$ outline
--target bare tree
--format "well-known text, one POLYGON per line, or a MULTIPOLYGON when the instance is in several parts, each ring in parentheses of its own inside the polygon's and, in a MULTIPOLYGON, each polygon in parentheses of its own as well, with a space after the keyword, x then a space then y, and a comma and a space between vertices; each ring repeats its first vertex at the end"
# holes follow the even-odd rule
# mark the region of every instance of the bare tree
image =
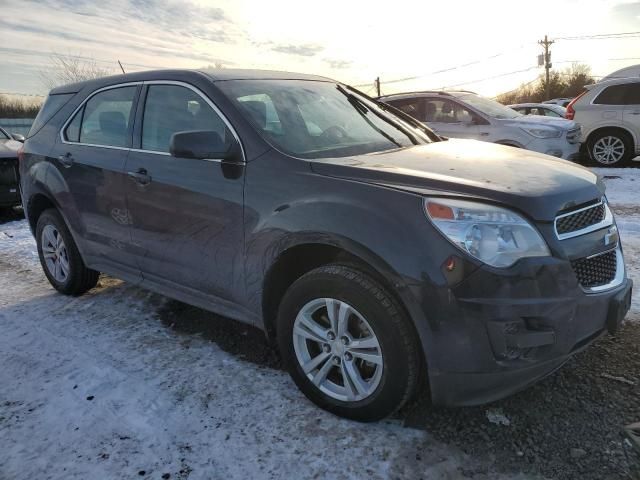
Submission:
POLYGON ((55 53, 50 56, 50 66, 44 69, 39 72, 40 80, 47 89, 51 89, 57 86, 103 77, 115 73, 114 69, 100 67, 94 59, 75 55, 66 55, 55 53))
MULTIPOLYGON (((556 71, 552 71, 549 80, 549 90, 551 98, 572 98, 579 94, 585 86, 594 83, 595 79, 591 75, 590 66, 575 63, 570 67, 561 72, 556 71)), ((497 100, 504 104, 508 104, 534 102, 540 102, 546 100, 546 79, 544 73, 534 81, 522 85, 517 89, 498 95, 497 100)))

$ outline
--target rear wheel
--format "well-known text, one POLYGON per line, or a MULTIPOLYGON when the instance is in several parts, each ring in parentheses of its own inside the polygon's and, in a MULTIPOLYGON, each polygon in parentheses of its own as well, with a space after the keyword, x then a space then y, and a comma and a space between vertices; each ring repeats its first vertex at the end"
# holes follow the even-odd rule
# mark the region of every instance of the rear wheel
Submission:
POLYGON ((313 270, 296 281, 287 291, 279 309, 278 320, 278 343, 284 362, 296 384, 308 398, 322 408, 340 416, 361 421, 371 421, 386 417, 396 411, 413 395, 418 382, 419 356, 415 334, 407 316, 389 293, 370 276, 351 267, 339 265, 330 265, 313 270))
POLYGON ((45 274, 52 286, 62 293, 69 295, 80 295, 93 288, 97 284, 99 273, 86 267, 80 255, 76 245, 61 215, 55 209, 50 209, 43 212, 38 219, 36 230, 36 239, 39 258, 45 274))
POLYGON ((613 129, 606 129, 596 133, 590 138, 588 146, 590 159, 594 165, 605 167, 617 167, 624 166, 629 163, 633 156, 634 145, 632 140, 628 134, 619 130, 613 129))

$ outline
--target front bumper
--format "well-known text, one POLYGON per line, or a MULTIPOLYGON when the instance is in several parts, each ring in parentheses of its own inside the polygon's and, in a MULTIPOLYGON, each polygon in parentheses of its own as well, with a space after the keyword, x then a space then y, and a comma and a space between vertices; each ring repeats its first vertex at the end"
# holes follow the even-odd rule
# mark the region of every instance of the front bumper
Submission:
POLYGON ((585 293, 580 287, 568 262, 550 258, 546 259, 527 259, 506 275, 483 266, 450 291, 447 304, 440 309, 429 354, 429 380, 433 402, 440 405, 463 406, 482 404, 502 398, 525 388, 553 372, 571 357, 607 331, 614 331, 629 309, 632 285, 631 280, 625 278, 621 284, 610 290, 594 294, 585 293))
POLYGON ((580 143, 570 143, 564 136, 560 138, 544 139, 535 139, 525 146, 526 149, 553 156, 569 160, 577 158, 579 151, 580 143))
POLYGON ((17 160, 11 159, 7 160, 3 158, 0 162, 0 207, 13 206, 21 204, 18 183, 17 160))

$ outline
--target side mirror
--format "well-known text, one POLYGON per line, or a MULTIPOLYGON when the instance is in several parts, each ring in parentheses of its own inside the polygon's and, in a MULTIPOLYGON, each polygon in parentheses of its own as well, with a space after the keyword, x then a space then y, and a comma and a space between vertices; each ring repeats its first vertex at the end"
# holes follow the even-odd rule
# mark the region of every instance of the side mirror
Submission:
POLYGON ((216 131, 185 131, 174 133, 170 140, 170 154, 175 157, 195 159, 214 159, 240 162, 242 158, 240 146, 234 137, 229 133, 229 140, 225 143, 216 131))
POLYGON ((13 139, 14 140, 19 142, 24 143, 25 139, 26 138, 22 135, 17 133, 12 133, 11 136, 13 139))

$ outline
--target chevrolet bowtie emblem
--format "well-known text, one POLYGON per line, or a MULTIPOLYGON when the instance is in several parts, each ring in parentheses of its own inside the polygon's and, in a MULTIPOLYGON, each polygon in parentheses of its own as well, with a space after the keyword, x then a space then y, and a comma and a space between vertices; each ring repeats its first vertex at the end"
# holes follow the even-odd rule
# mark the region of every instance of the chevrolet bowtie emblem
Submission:
POLYGON ((608 230, 604 237, 604 242, 605 246, 618 244, 619 239, 619 235, 618 231, 617 226, 613 225, 608 230))

